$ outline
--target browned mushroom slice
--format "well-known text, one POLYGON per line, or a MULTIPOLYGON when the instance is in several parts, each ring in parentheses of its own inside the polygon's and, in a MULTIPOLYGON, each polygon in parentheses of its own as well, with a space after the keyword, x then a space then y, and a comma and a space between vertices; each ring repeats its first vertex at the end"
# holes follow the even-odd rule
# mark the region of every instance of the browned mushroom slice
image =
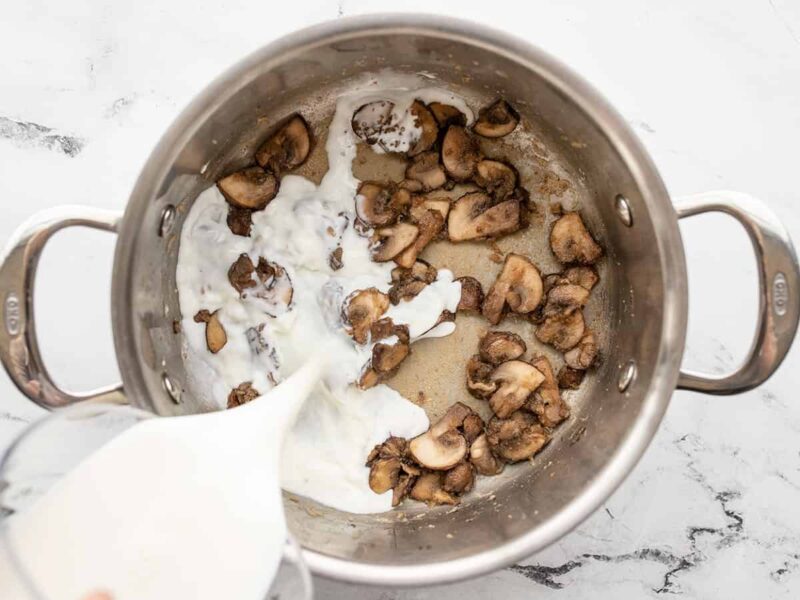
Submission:
POLYGON ((362 106, 354 113, 351 123, 352 129, 356 135, 368 144, 373 145, 379 142, 380 137, 385 130, 393 124, 393 117, 394 103, 382 100, 369 103, 362 106))
POLYGON ((391 374, 398 368, 400 364, 410 353, 410 345, 399 341, 393 344, 377 343, 373 348, 372 353, 371 366, 378 374, 381 380, 391 374))
POLYGON ((441 156, 443 165, 448 175, 456 181, 465 181, 472 178, 477 165, 481 158, 480 150, 475 139, 468 133, 464 127, 451 125, 447 130, 442 141, 441 156))
POLYGON ((371 325, 370 330, 370 336, 373 341, 379 341, 393 336, 403 343, 408 343, 410 338, 408 326, 404 324, 400 325, 396 325, 389 317, 383 317, 371 325))
POLYGON ((473 131, 481 136, 491 138, 497 138, 502 137, 512 132, 516 127, 519 121, 519 116, 512 106, 504 100, 500 99, 489 106, 479 111, 479 115, 477 120, 473 126, 473 131))
POLYGON ((348 332, 358 344, 363 344, 367 342, 372 325, 385 313, 389 305, 389 297, 375 288, 369 288, 354 292, 345 301, 342 314, 343 320, 349 327, 348 332))
POLYGON ((567 283, 554 286, 550 290, 547 295, 547 300, 543 312, 543 316, 547 317, 555 314, 562 313, 582 308, 588 300, 589 296, 589 290, 579 285, 571 284, 567 283))
POLYGON ((463 434, 468 443, 472 443, 475 439, 484 433, 484 428, 485 424, 482 418, 477 413, 472 413, 465 418, 462 424, 462 428, 463 434))
POLYGON ((512 253, 506 256, 503 268, 487 294, 482 307, 483 315, 494 325, 498 324, 502 318, 506 303, 512 311, 521 314, 531 313, 539 304, 542 298, 543 284, 538 270, 535 265, 524 256, 512 253))
POLYGON ((517 180, 517 174, 513 167, 505 163, 496 160, 484 159, 477 164, 475 174, 473 181, 479 186, 483 188, 498 201, 506 198, 512 194, 516 188, 517 180))
POLYGON ((366 181, 360 184, 355 201, 356 216, 364 223, 372 227, 386 226, 396 222, 399 213, 392 204, 393 195, 389 187, 376 182, 366 181))
POLYGON ((507 462, 513 463, 530 458, 542 449, 550 440, 550 435, 531 413, 518 411, 505 420, 495 416, 487 425, 487 438, 488 444, 494 454, 507 462))
POLYGON ((255 157, 256 161, 262 168, 270 170, 278 176, 284 172, 298 167, 305 161, 309 154, 311 146, 311 138, 308 125, 302 116, 295 114, 287 119, 285 123, 262 144, 256 153, 255 157))
POLYGON ((418 220, 429 210, 435 211, 441 215, 443 219, 446 219, 449 213, 451 203, 448 196, 444 195, 440 192, 430 192, 426 194, 414 196, 410 205, 409 214, 414 221, 418 220))
POLYGON ((241 208, 253 210, 262 210, 276 196, 279 188, 279 182, 275 175, 257 167, 249 167, 231 174, 219 180, 216 185, 229 204, 241 208))
POLYGON ((593 267, 587 266, 574 266, 566 269, 563 274, 563 278, 568 282, 572 284, 579 285, 584 288, 591 291, 599 280, 599 276, 593 267))
POLYGON ((252 382, 247 381, 240 384, 236 387, 232 389, 227 398, 227 408, 229 409, 237 407, 251 401, 259 396, 260 394, 256 389, 252 387, 252 382))
POLYGON ((564 358, 567 366, 577 370, 583 369, 584 370, 588 369, 595 363, 597 356, 597 346, 594 335, 591 331, 587 331, 581 338, 576 346, 564 354, 564 358))
POLYGON ((481 360, 480 356, 476 354, 471 357, 467 364, 466 369, 467 376, 466 381, 467 388, 470 394, 478 398, 485 399, 492 395, 498 389, 498 384, 490 378, 495 366, 481 360))
POLYGON ((412 244, 395 257, 395 261, 400 267, 409 268, 416 262, 418 256, 422 251, 442 230, 444 226, 444 219, 439 212, 431 210, 426 210, 424 214, 417 220, 418 234, 412 244))
POLYGON ((438 137, 438 126, 436 120, 433 115, 424 104, 417 100, 415 100, 409 109, 414 119, 415 124, 420 131, 420 136, 413 145, 407 152, 408 156, 412 157, 420 154, 430 149, 435 143, 438 137))
POLYGON ((393 284, 388 293, 390 300, 393 305, 397 305, 404 300, 409 300, 415 297, 428 285, 425 281, 410 278, 393 284))
POLYGON ((376 262, 386 262, 393 259, 414 242, 418 236, 419 230, 417 226, 406 222, 400 222, 391 227, 386 227, 376 230, 372 239, 374 244, 371 251, 372 260, 376 262))
POLYGON ((337 246, 329 255, 328 263, 332 271, 340 270, 343 266, 343 249, 341 246, 337 246))
POLYGON ((367 458, 366 466, 370 466, 375 459, 379 458, 387 458, 391 457, 403 459, 406 455, 407 449, 407 440, 401 437, 395 436, 390 436, 382 443, 376 445, 370 453, 367 458))
POLYGON ((464 437, 456 429, 461 426, 464 420, 473 411, 461 403, 455 403, 448 410, 442 418, 438 421, 426 432, 411 440, 408 447, 410 455, 422 466, 432 470, 447 470, 451 468, 463 459, 467 451, 467 443, 464 437))
POLYGON ((233 234, 245 237, 250 236, 252 223, 252 211, 229 204, 226 221, 229 228, 233 234))
POLYGON ((399 183, 398 187, 412 193, 417 193, 421 192, 423 187, 421 182, 413 179, 405 179, 399 183))
POLYGON ((439 163, 439 157, 437 152, 429 151, 420 154, 416 156, 411 164, 406 169, 405 175, 408 180, 418 181, 421 185, 421 190, 427 192, 441 187, 446 183, 447 177, 443 168, 439 163))
POLYGON ((551 345, 558 350, 562 352, 566 352, 575 346, 580 340, 584 333, 585 327, 585 323, 582 312, 579 309, 574 311, 556 314, 545 318, 543 322, 539 324, 535 331, 535 335, 539 341, 551 345))
POLYGON ((208 350, 212 353, 216 354, 227 344, 227 335, 219 319, 218 310, 212 313, 204 309, 199 311, 193 318, 196 323, 206 323, 205 336, 208 350))
POLYGON ((405 473, 401 473, 396 484, 393 489, 392 502, 392 506, 395 507, 399 505, 408 495, 416 482, 417 476, 405 473))
POLYGON ((602 249, 595 241, 585 226, 579 214, 575 212, 570 212, 558 219, 553 226, 550 235, 550 243, 552 251, 558 260, 563 263, 570 263, 591 264, 597 261, 602 254, 602 249))
POLYGON ((494 365, 498 365, 505 362, 518 359, 526 352, 527 348, 525 343, 521 337, 511 332, 501 331, 490 331, 481 340, 479 344, 479 352, 481 359, 494 365))
POLYGON ((445 491, 442 487, 442 477, 440 472, 426 472, 419 476, 409 494, 412 499, 426 503, 430 506, 441 505, 443 504, 452 505, 458 504, 458 499, 454 496, 445 491))
POLYGON ((288 274, 285 269, 276 263, 268 261, 260 256, 255 269, 255 274, 260 285, 258 283, 252 292, 252 296, 258 298, 266 313, 274 317, 285 312, 290 307, 293 296, 293 287, 288 274))
POLYGON ((255 287, 257 283, 253 276, 255 272, 255 266, 250 258, 246 253, 242 253, 231 266, 228 271, 228 279, 232 286, 241 294, 245 289, 255 287))
POLYGON ((561 397, 556 379, 549 361, 546 357, 540 356, 533 360, 532 364, 544 375, 544 380, 535 392, 533 398, 527 402, 526 408, 535 414, 542 425, 549 428, 553 428, 570 416, 570 408, 561 397))
POLYGON ((489 403, 494 413, 501 418, 507 417, 524 405, 529 396, 535 391, 544 380, 544 376, 540 371, 530 364, 519 360, 511 360, 501 364, 492 372, 491 380, 500 383, 499 387, 490 398, 489 403))
POLYGON ((391 278, 394 283, 408 279, 413 279, 423 281, 426 283, 431 283, 437 279, 438 275, 437 269, 424 260, 418 259, 410 268, 396 267, 391 271, 391 278))
MULTIPOLYGON (((412 203, 413 197, 411 192, 407 189, 400 187, 396 187, 393 192, 390 199, 390 207, 398 214, 405 213, 412 203)), ((391 187, 395 188, 395 184, 391 184, 391 187)))
POLYGON ((471 463, 465 460, 459 463, 445 474, 443 479, 442 486, 444 491, 458 495, 468 492, 472 489, 474 482, 474 469, 471 463))
POLYGON ((428 108, 433 115, 440 127, 445 127, 449 125, 466 125, 466 117, 460 110, 453 106, 438 102, 433 102, 428 105, 428 108))
POLYGON ((462 196, 452 205, 448 219, 448 235, 450 240, 454 242, 486 238, 497 237, 519 230, 522 226, 524 221, 520 204, 518 200, 508 200, 495 204, 491 197, 482 192, 471 192, 462 196))
POLYGON ((388 458, 380 458, 374 461, 370 467, 369 480, 369 485, 372 491, 379 494, 385 493, 394 487, 398 482, 401 466, 399 458, 390 457, 388 458))
POLYGON ((560 388, 565 389, 575 390, 579 388, 585 376, 585 370, 574 369, 568 366, 563 366, 559 371, 557 378, 558 378, 558 384, 560 388))
POLYGON ((484 297, 481 284, 474 277, 466 276, 455 279, 461 284, 461 295, 457 310, 459 312, 480 312, 484 297))
POLYGON ((499 474, 504 469, 504 464, 495 457, 490 448, 488 443, 486 434, 480 434, 472 443, 470 449, 470 460, 479 474, 490 476, 499 474))

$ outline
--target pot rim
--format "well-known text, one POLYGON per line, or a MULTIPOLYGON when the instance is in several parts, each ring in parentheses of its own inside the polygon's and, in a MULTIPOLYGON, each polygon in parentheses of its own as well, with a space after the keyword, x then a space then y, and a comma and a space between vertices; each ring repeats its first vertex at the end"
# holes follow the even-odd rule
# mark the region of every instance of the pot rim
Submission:
POLYGON ((474 577, 507 566, 547 547, 584 521, 608 499, 638 462, 657 430, 676 385, 685 342, 688 307, 687 279, 683 247, 676 215, 666 189, 650 157, 625 121, 590 84, 545 52, 513 35, 471 22, 440 15, 416 14, 382 14, 342 18, 305 28, 265 45, 224 72, 195 97, 167 130, 147 160, 134 187, 119 229, 112 281, 112 322, 117 358, 128 398, 148 395, 136 349, 132 278, 138 224, 144 218, 147 203, 159 195, 155 183, 163 180, 178 151, 206 119, 233 94, 231 83, 251 80, 271 62, 333 40, 346 40, 366 34, 418 33, 468 43, 510 59, 535 72, 575 102, 579 108, 593 120, 623 158, 638 185, 653 220, 659 224, 655 232, 665 290, 661 342, 655 367, 639 416, 622 443, 593 481, 556 515, 533 530, 498 547, 471 556, 422 565, 377 565, 345 560, 303 549, 303 557, 314 574, 335 579, 371 585, 416 586, 444 583, 474 577))

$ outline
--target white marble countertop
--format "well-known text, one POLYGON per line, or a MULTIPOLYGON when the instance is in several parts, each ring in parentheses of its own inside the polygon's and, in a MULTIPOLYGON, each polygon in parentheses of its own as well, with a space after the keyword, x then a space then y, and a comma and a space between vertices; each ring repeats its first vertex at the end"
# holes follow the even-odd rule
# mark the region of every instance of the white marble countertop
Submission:
MULTIPOLYGON (((587 77, 618 107, 647 145, 673 195, 724 188, 746 191, 766 201, 800 241, 797 140, 800 136, 800 4, 795 0, 690 1, 526 2, 524 11, 511 2, 407 0, 399 5, 376 1, 301 1, 284 4, 207 0, 137 3, 105 0, 25 1, 3 6, 0 47, 0 244, 30 213, 67 202, 121 209, 140 167, 160 135, 184 105, 216 74, 255 48, 298 27, 343 15, 392 10, 447 12, 505 29, 550 51, 587 77)), ((673 594, 693 598, 800 598, 800 346, 767 384, 752 392, 729 398, 676 393, 654 443, 628 480, 594 516, 551 548, 513 567, 470 582, 433 589, 399 591, 355 588, 333 582, 317 581, 319 598, 419 599, 526 598, 639 598, 673 594)), ((46 361, 60 383, 74 389, 93 387, 118 378, 109 323, 109 283, 114 237, 97 232, 69 231, 56 237, 42 259, 36 299, 37 323, 46 361)), ((686 364, 719 373, 733 368, 746 351, 756 318, 756 275, 746 236, 725 217, 700 217, 682 225, 690 271, 691 322, 686 364)), ((40 413, 0 374, 0 448, 40 413)))

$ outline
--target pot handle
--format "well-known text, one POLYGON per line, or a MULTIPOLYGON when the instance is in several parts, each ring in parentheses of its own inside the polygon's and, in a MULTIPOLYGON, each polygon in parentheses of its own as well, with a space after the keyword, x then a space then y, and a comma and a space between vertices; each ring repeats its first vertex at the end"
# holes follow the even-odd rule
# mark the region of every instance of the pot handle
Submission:
POLYGON ((73 393, 61 389, 52 380, 42 360, 34 327, 33 302, 34 285, 37 266, 42 250, 53 234, 67 227, 80 226, 114 232, 121 217, 120 212, 81 206, 65 206, 43 211, 34 215, 17 229, 12 236, 0 261, 0 299, 2 303, 2 327, 0 331, 0 360, 14 383, 27 397, 44 408, 53 409, 88 400, 121 403, 127 402, 120 384, 81 393, 73 393))
POLYGON ((768 379, 778 367, 791 347, 800 320, 800 271, 794 249, 788 233, 776 215, 762 202, 746 194, 728 191, 719 191, 694 195, 676 200, 675 206, 679 219, 707 212, 721 212, 734 217, 745 229, 751 241, 756 255, 759 280, 759 313, 756 334, 748 355, 740 368, 732 373, 720 376, 684 371, 680 372, 677 388, 722 395, 743 392, 758 386, 768 379))

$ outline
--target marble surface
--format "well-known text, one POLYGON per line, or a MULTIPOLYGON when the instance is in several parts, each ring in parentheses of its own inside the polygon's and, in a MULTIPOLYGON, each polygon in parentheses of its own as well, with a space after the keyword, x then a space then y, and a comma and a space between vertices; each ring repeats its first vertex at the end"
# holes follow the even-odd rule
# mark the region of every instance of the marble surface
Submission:
MULTIPOLYGON (((307 24, 351 14, 402 9, 456 14, 512 32, 550 51, 586 76, 617 106, 649 148, 673 196, 721 188, 744 190, 766 201, 800 241, 800 212, 796 178, 800 119, 800 4, 795 0, 692 1, 599 3, 590 1, 512 3, 463 0, 459 3, 407 0, 400 5, 375 1, 299 1, 278 7, 241 0, 204 0, 132 3, 103 0, 28 1, 4 5, 0 51, 0 240, 3 244, 16 226, 37 210, 69 202, 122 209, 138 171, 159 136, 183 106, 217 73, 263 43, 307 24)), ((653 598, 668 594, 692 598, 800 598, 800 346, 766 385, 746 394, 723 398, 676 392, 657 438, 628 480, 595 515, 551 548, 510 568, 473 581, 434 589, 404 590, 366 589, 318 580, 319 598, 415 599, 530 598, 653 598)), ((106 383, 118 378, 110 333, 108 297, 114 237, 103 233, 70 231, 56 237, 42 259, 36 298, 37 322, 46 360, 59 383, 76 390, 106 383)), ((690 271, 691 318, 686 364, 716 373, 733 369, 748 347, 757 309, 754 263, 744 234, 725 217, 698 217, 682 225, 690 271)), ((0 374, 0 447, 41 414, 0 374)))

